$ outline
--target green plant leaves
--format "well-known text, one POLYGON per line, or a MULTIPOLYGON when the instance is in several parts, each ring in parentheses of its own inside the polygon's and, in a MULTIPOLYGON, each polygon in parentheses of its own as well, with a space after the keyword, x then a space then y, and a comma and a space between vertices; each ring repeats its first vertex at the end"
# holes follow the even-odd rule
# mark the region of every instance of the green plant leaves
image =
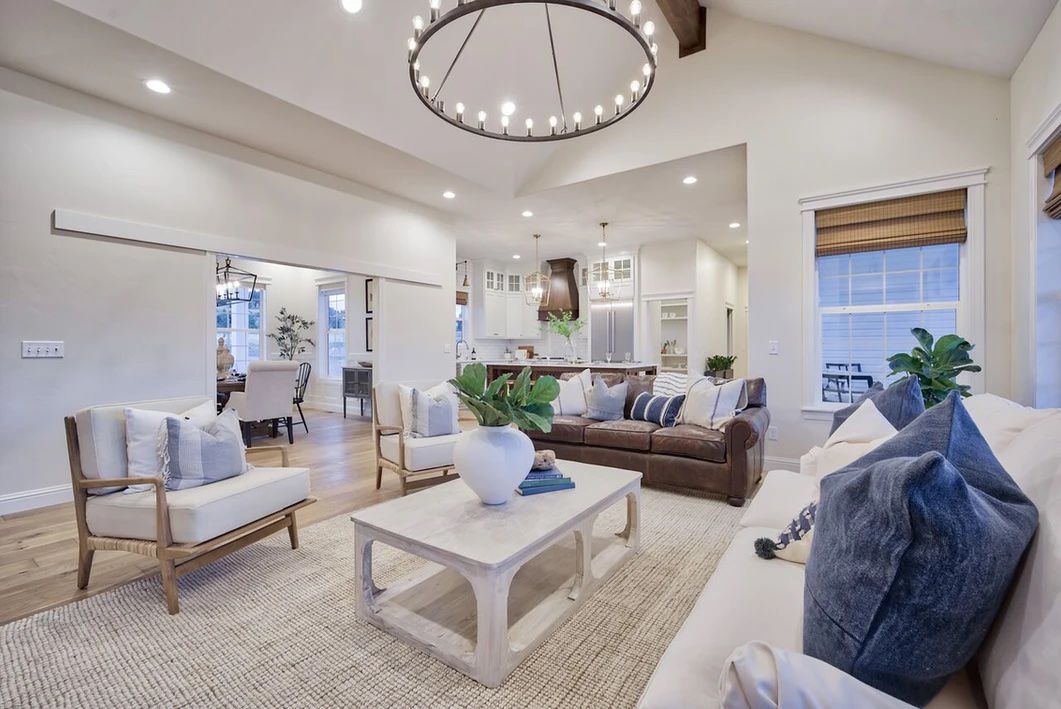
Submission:
POLYGON ((472 411, 481 426, 506 426, 514 423, 521 429, 547 432, 551 430, 553 411, 550 403, 559 393, 559 385, 553 376, 542 376, 531 385, 531 368, 525 367, 513 381, 510 372, 499 376, 487 385, 487 370, 481 362, 466 366, 461 374, 448 382, 456 389, 462 402, 472 411))
POLYGON ((919 344, 909 354, 901 353, 893 355, 887 359, 892 375, 904 373, 918 378, 926 408, 942 402, 950 391, 957 390, 964 397, 970 395, 971 386, 957 383, 956 377, 963 372, 979 372, 983 369, 974 363, 969 353, 975 347, 959 335, 949 334, 935 340, 930 333, 922 328, 914 328, 911 332, 919 344))

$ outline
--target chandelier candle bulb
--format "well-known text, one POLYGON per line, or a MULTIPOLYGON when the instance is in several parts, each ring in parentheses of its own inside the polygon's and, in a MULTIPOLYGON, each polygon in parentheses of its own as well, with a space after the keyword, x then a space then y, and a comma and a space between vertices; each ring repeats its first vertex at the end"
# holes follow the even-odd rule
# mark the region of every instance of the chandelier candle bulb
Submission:
POLYGON ((601 105, 597 105, 594 109, 595 117, 595 124, 597 125, 601 124, 602 120, 603 112, 603 108, 601 105))
POLYGON ((648 79, 652 74, 652 68, 649 63, 645 63, 642 68, 642 73, 646 80, 646 84, 648 79))
POLYGON ((636 103, 638 99, 638 95, 640 88, 640 83, 636 80, 631 82, 630 86, 631 96, 631 104, 636 103))
POLYGON ((424 97, 427 98, 429 93, 430 80, 428 76, 425 75, 420 77, 420 83, 424 97))
POLYGON ((533 119, 527 117, 525 124, 527 131, 527 135, 530 136, 533 134, 533 119))
POLYGON ((437 21, 439 19, 439 15, 441 0, 430 0, 429 4, 430 12, 430 20, 432 23, 437 21))
POLYGON ((651 37, 654 33, 655 29, 655 25, 653 21, 648 21, 643 25, 643 30, 646 36, 651 37))
POLYGON ((501 123, 503 130, 503 135, 508 135, 508 130, 510 121, 509 116, 503 115, 501 118, 501 123))
POLYGON ((556 135, 557 130, 558 120, 555 116, 550 116, 549 120, 551 135, 556 135))
POLYGON ((642 3, 638 0, 632 0, 629 7, 633 22, 634 22, 635 26, 640 27, 640 17, 642 9, 642 3))
POLYGON ((420 73, 420 65, 419 60, 413 64, 414 77, 417 82, 419 81, 420 73))
POLYGON ((617 94, 615 97, 615 115, 620 115, 624 101, 624 96, 621 94, 617 94))
POLYGON ((503 115, 507 116, 511 116, 515 113, 516 109, 514 102, 508 101, 502 104, 501 109, 503 115))
POLYGON ((582 115, 580 112, 575 112, 573 115, 574 126, 574 130, 577 131, 581 129, 582 115))
POLYGON ((418 15, 413 18, 414 35, 414 39, 418 41, 419 40, 424 28, 424 19, 418 15))
POLYGON ((463 123, 464 119, 465 105, 459 101, 455 106, 456 116, 456 120, 461 123, 463 123))
POLYGON ((478 120, 478 130, 485 130, 485 124, 487 116, 486 111, 480 111, 477 116, 478 120))
POLYGON ((417 42, 414 38, 410 37, 407 41, 409 61, 413 61, 413 54, 417 47, 417 42))

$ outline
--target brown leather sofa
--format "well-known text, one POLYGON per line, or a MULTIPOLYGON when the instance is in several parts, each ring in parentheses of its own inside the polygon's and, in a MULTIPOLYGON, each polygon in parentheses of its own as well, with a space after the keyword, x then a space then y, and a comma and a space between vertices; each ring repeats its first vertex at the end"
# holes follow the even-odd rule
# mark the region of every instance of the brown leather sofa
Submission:
MULTIPOLYGON (((645 485, 685 492, 722 494, 732 506, 742 506, 762 476, 765 439, 770 417, 766 404, 766 384, 762 378, 747 380, 748 407, 717 431, 690 424, 664 428, 650 422, 635 421, 628 418, 637 395, 652 389, 653 376, 627 376, 628 388, 624 419, 604 422, 576 416, 555 416, 551 433, 529 432, 536 449, 554 449, 558 458, 639 471, 645 485)), ((610 386, 623 381, 624 374, 597 374, 610 386)))

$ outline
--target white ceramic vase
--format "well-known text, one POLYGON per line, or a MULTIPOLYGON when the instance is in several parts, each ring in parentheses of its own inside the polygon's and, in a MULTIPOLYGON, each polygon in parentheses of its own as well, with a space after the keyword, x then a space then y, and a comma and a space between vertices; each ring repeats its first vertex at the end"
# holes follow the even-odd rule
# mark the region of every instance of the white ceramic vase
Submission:
POLYGON ((521 431, 511 426, 489 427, 481 426, 461 434, 454 448, 454 463, 461 478, 487 505, 503 504, 510 499, 516 488, 529 472, 534 460, 534 447, 529 437, 521 431))

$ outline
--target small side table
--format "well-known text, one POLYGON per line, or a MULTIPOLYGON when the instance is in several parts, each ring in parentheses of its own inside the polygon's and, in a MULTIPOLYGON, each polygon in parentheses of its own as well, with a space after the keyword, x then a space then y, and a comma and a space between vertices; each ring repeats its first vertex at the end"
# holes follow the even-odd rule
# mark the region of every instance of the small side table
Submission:
POLYGON ((360 415, 364 417, 364 404, 366 399, 371 399, 372 393, 372 367, 343 367, 342 387, 343 407, 344 419, 347 415, 347 398, 358 398, 360 403, 360 415))

